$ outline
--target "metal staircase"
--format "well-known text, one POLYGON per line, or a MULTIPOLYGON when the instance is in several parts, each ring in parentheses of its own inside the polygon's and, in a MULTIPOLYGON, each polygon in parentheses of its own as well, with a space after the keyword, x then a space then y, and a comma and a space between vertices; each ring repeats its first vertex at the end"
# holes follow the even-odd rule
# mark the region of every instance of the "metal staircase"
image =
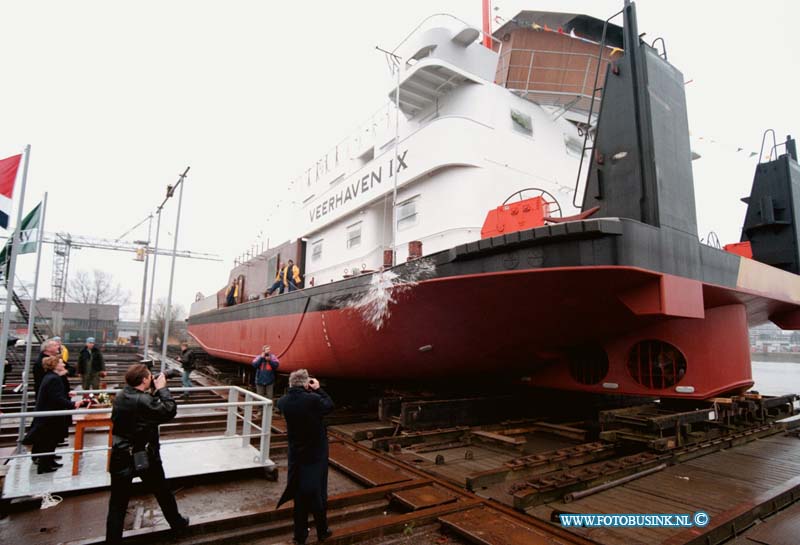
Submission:
MULTIPOLYGON (((32 332, 39 343, 43 343, 47 338, 51 337, 53 333, 49 325, 44 319, 42 315, 37 312, 34 321, 33 330, 32 332)), ((20 315, 27 324, 30 318, 30 314, 24 304, 23 301, 15 291, 12 291, 11 294, 13 303, 14 303, 20 315)), ((27 290, 20 281, 16 284, 21 287, 28 299, 31 300, 31 297, 27 290)))

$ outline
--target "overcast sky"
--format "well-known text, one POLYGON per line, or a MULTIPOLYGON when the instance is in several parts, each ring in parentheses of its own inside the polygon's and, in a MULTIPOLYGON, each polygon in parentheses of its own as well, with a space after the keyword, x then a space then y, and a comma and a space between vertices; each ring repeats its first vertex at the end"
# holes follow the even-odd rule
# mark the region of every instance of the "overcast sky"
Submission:
MULTIPOLYGON (((392 84, 383 57, 373 46, 392 48, 423 18, 435 12, 449 12, 480 26, 481 1, 262 1, 0 1, 0 74, 0 158, 12 155, 32 144, 26 210, 47 190, 50 199, 46 230, 114 239, 145 217, 162 200, 165 190, 189 164, 178 248, 220 254, 224 263, 178 260, 175 299, 188 310, 196 292, 211 293, 223 286, 235 257, 247 249, 263 231, 273 244, 291 232, 292 217, 287 215, 287 183, 382 105, 392 84)), ((747 156, 750 150, 758 151, 763 130, 772 126, 780 137, 800 130, 796 92, 800 62, 795 34, 800 12, 797 2, 765 0, 757 3, 642 0, 638 5, 640 32, 665 38, 670 61, 685 74, 693 148, 704 157, 694 164, 701 236, 713 228, 724 242, 737 241, 745 208, 737 200, 748 193, 756 160, 747 156)), ((109 271, 131 291, 133 304, 125 309, 124 317, 137 318, 143 268, 131 254, 92 250, 73 251, 70 273, 97 268, 109 271)), ((508 19, 523 9, 584 13, 603 19, 620 9, 623 1, 514 1, 495 2, 496 14, 508 19)), ((172 247, 177 198, 165 208, 160 247, 172 247)), ((42 296, 50 295, 52 247, 46 245, 40 283, 42 296)), ((167 295, 169 259, 159 258, 156 298, 167 295)), ((34 256, 21 257, 20 275, 32 281, 34 256)), ((144 226, 128 239, 146 238, 144 226)))

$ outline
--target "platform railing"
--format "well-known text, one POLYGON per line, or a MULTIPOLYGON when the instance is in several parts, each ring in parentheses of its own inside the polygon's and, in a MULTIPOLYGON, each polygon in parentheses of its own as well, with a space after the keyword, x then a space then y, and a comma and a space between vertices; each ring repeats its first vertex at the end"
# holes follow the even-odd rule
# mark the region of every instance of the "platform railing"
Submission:
MULTIPOLYGON (((217 392, 228 392, 227 401, 212 403, 201 403, 189 405, 177 405, 178 415, 199 409, 227 409, 227 425, 223 435, 181 439, 169 439, 160 441, 161 446, 186 443, 225 440, 235 437, 239 419, 243 420, 241 438, 243 446, 247 446, 253 437, 259 438, 259 454, 254 458, 255 462, 263 466, 274 465, 268 457, 270 448, 273 400, 237 386, 206 386, 208 387, 169 388, 170 392, 187 393, 210 391, 217 392), (260 424, 253 422, 253 407, 261 407, 260 424), (239 414, 239 407, 243 407, 243 414, 239 414), (258 433, 250 433, 254 429, 258 433)), ((0 414, 0 428, 4 419, 29 419, 37 417, 71 416, 76 415, 107 414, 112 413, 113 407, 92 409, 80 409, 49 411, 31 411, 16 413, 0 414)), ((61 449, 51 452, 32 454, 19 447, 16 454, 0 456, 0 460, 8 460, 44 456, 94 452, 111 450, 108 445, 88 448, 76 449, 61 449)), ((121 391, 118 387, 109 389, 83 390, 77 394, 115 394, 121 391)))
MULTIPOLYGON (((538 103, 550 105, 567 106, 573 109, 586 110, 592 101, 600 102, 600 97, 595 95, 593 75, 597 68, 598 55, 580 52, 534 49, 510 48, 503 51, 500 58, 497 83, 538 103)), ((611 59, 604 56, 600 61, 602 72, 611 59)))

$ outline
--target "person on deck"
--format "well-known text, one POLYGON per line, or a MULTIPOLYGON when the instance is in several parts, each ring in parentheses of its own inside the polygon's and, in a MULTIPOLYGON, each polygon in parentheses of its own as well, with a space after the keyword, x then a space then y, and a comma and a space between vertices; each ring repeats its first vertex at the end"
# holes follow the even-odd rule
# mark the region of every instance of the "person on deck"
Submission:
POLYGON ((293 260, 290 259, 283 272, 283 283, 289 293, 298 289, 301 282, 299 267, 294 264, 293 260))
POLYGON ((102 354, 96 346, 94 337, 90 337, 86 339, 86 345, 81 351, 78 360, 78 371, 82 377, 82 386, 84 390, 96 390, 100 388, 100 378, 106 376, 104 359, 102 354))
POLYGON ((279 264, 277 270, 274 283, 267 289, 267 296, 271 295, 277 290, 280 294, 284 294, 284 284, 283 280, 284 272, 285 267, 281 264, 279 264))
POLYGON ((230 285, 226 294, 226 306, 232 306, 236 305, 238 296, 238 285, 236 281, 237 280, 233 280, 230 285))
POLYGON ((288 449, 288 471, 287 484, 276 508, 292 499, 294 503, 294 542, 303 545, 308 537, 308 515, 310 511, 314 516, 318 543, 333 535, 327 524, 328 439, 323 417, 334 409, 334 404, 330 397, 321 389, 318 380, 309 377, 307 370, 300 369, 290 373, 288 393, 280 398, 277 405, 284 417, 287 425, 288 449))

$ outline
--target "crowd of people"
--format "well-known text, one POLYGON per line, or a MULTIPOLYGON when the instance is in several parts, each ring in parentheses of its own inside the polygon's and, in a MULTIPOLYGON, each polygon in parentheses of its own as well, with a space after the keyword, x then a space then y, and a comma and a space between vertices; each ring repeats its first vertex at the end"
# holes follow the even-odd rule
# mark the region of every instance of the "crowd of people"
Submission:
MULTIPOLYGON (((177 407, 163 373, 154 378, 147 364, 133 364, 126 370, 124 388, 116 394, 112 407, 113 439, 109 468, 111 487, 106 524, 106 543, 121 543, 124 522, 134 477, 139 477, 155 496, 167 521, 173 530, 178 531, 189 527, 190 519, 181 513, 167 482, 160 453, 159 426, 175 418, 177 407)), ((287 423, 288 449, 288 476, 286 486, 276 508, 289 500, 293 501, 294 543, 304 544, 308 537, 308 516, 313 514, 318 542, 332 535, 327 523, 328 439, 323 417, 334 409, 333 400, 303 368, 289 374, 287 393, 278 400, 277 407, 287 423)), ((79 374, 84 391, 106 386, 99 381, 106 376, 105 361, 93 338, 89 338, 80 353, 76 368, 68 366, 69 352, 57 336, 43 343, 41 352, 33 365, 36 411, 52 411, 76 409, 84 405, 86 400, 71 401, 77 392, 70 390, 68 376, 79 374)), ((32 446, 31 452, 38 474, 52 473, 62 467, 55 449, 67 439, 72 416, 36 416, 22 443, 32 446)), ((280 362, 268 344, 252 361, 256 393, 272 400, 280 362)), ((178 360, 183 368, 183 387, 191 387, 189 376, 193 369, 193 355, 188 343, 183 342, 178 360)))

